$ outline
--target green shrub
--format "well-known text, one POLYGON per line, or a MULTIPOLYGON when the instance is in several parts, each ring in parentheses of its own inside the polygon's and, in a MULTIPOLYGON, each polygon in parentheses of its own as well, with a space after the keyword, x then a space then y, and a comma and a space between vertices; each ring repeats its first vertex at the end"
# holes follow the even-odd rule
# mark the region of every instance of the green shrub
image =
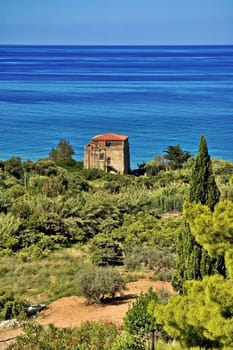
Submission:
POLYGON ((120 193, 121 185, 119 182, 115 181, 109 181, 104 183, 104 189, 110 193, 113 194, 118 194, 120 193))
POLYGON ((1 183, 0 187, 1 185, 0 198, 0 213, 7 213, 8 208, 11 206, 12 199, 6 191, 3 191, 3 188, 1 183))
POLYGON ((156 293, 150 288, 147 293, 141 293, 136 299, 130 306, 128 310, 124 319, 124 329, 131 335, 139 337, 144 344, 148 343, 147 344, 149 348, 154 350, 154 346, 155 336, 166 337, 166 335, 162 327, 158 324, 156 319, 154 315, 148 311, 148 307, 151 302, 154 305, 156 305, 158 301, 158 297, 156 293))
POLYGON ((132 255, 126 255, 125 259, 124 260, 124 264, 125 268, 129 271, 136 271, 140 269, 141 265, 141 260, 140 256, 138 257, 136 257, 132 255))
POLYGON ((157 273, 156 273, 150 278, 154 281, 167 281, 171 282, 173 277, 173 270, 169 270, 163 269, 157 273))
POLYGON ((90 250, 92 261, 95 265, 102 266, 112 266, 123 265, 123 251, 121 248, 119 243, 114 241, 112 238, 107 235, 101 234, 99 234, 92 239, 90 243, 90 250))
POLYGON ((24 318, 25 316, 25 310, 28 305, 28 303, 20 299, 15 297, 13 293, 8 291, 0 291, 0 320, 6 320, 14 318, 24 318))
POLYGON ((87 180, 92 181, 100 178, 104 176, 105 174, 105 172, 101 170, 97 169, 85 169, 81 171, 81 175, 87 180))
POLYGON ((127 283, 131 282, 135 282, 139 280, 140 279, 142 279, 146 277, 142 274, 128 274, 125 278, 125 282, 127 283))
POLYGON ((140 268, 142 265, 150 269, 155 271, 155 274, 159 274, 163 278, 160 280, 171 280, 171 276, 173 271, 174 257, 170 250, 166 248, 162 249, 158 249, 157 247, 146 247, 144 248, 136 246, 129 251, 125 254, 124 264, 127 269, 132 271, 140 268), (164 278, 166 274, 168 279, 164 278))
POLYGON ((26 247, 24 248, 19 251, 18 256, 22 262, 31 261, 44 258, 48 256, 50 252, 49 251, 48 249, 43 249, 36 245, 32 245, 28 247, 26 247))
POLYGON ((70 328, 60 329, 50 324, 46 330, 43 326, 34 324, 25 324, 24 329, 25 335, 18 337, 16 342, 8 347, 8 350, 24 350, 28 349, 39 350, 110 350, 118 333, 115 325, 111 324, 107 324, 90 322, 87 322, 78 328, 70 328))
POLYGON ((7 190, 7 193, 9 197, 15 199, 24 195, 25 189, 22 185, 17 184, 11 187, 7 190))
POLYGON ((104 301, 104 299, 108 298, 113 299, 117 293, 121 293, 125 288, 125 284, 124 280, 116 269, 108 267, 101 267, 89 266, 84 270, 80 272, 80 276, 78 282, 78 292, 86 298, 88 303, 100 303, 104 301))
POLYGON ((115 342, 112 348, 112 350, 145 350, 144 344, 143 343, 140 337, 133 336, 126 334, 122 335, 120 335, 117 337, 115 342))
POLYGON ((152 301, 157 302, 158 298, 157 294, 150 288, 147 293, 141 293, 131 305, 130 305, 128 310, 124 319, 124 329, 130 334, 135 335, 139 335, 143 338, 146 333, 154 331, 159 327, 154 316, 147 311, 149 303, 152 301))

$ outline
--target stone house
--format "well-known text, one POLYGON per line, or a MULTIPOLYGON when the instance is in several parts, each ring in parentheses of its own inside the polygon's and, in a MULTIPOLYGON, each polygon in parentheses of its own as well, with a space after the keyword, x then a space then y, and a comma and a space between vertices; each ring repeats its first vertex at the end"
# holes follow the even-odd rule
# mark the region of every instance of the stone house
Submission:
POLYGON ((110 133, 106 133, 108 134, 98 135, 93 137, 90 142, 85 148, 84 153, 84 169, 99 169, 113 173, 124 174, 129 173, 130 169, 130 158, 129 149, 128 136, 121 135, 110 133))

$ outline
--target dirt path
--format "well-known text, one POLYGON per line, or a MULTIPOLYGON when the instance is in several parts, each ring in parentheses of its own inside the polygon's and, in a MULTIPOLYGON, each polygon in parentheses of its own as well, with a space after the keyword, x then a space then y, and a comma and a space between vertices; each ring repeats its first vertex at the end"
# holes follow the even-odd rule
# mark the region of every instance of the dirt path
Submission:
POLYGON ((49 305, 49 307, 37 320, 40 324, 47 325, 51 322, 58 327, 72 327, 77 326, 86 321, 101 321, 112 322, 121 325, 126 312, 128 309, 128 304, 134 300, 136 295, 147 291, 150 286, 155 290, 162 287, 171 290, 170 284, 163 282, 154 282, 148 279, 144 279, 126 284, 128 289, 124 294, 125 298, 114 304, 96 305, 86 305, 84 298, 76 297, 77 296, 63 298, 56 301, 49 305))
MULTIPOLYGON (((127 284, 127 290, 124 294, 125 298, 116 303, 101 305, 86 305, 84 298, 74 296, 62 298, 50 304, 46 310, 36 319, 36 322, 46 326, 51 323, 58 327, 73 327, 81 325, 84 321, 93 321, 112 322, 120 326, 123 322, 123 319, 128 309, 128 305, 134 301, 136 296, 142 292, 146 292, 151 287, 155 290, 163 288, 169 291, 173 291, 170 283, 164 282, 153 282, 148 278, 147 278, 132 282, 127 284)), ((14 329, 10 330, 0 331, 0 340, 10 338, 18 335, 23 332, 19 329, 14 329)), ((0 350, 4 350, 7 346, 7 342, 1 343, 0 341, 0 350)))

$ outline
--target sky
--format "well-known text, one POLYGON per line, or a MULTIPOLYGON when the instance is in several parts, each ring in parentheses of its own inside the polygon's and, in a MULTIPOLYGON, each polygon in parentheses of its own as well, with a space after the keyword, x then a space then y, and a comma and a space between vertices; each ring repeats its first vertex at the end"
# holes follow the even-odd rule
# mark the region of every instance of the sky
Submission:
POLYGON ((32 44, 101 45, 155 45, 220 44, 233 44, 233 0, 0 0, 0 44, 32 44))

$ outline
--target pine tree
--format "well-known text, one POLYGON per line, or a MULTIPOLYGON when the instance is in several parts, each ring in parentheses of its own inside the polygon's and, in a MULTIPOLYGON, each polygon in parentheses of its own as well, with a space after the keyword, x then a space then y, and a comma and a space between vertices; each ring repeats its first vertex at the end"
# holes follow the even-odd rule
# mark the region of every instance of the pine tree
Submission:
MULTIPOLYGON (((188 224, 186 224, 184 230, 180 234, 177 240, 176 254, 177 252, 176 273, 173 282, 174 287, 181 292, 183 292, 183 283, 187 280, 200 280, 206 275, 211 275, 218 272, 224 275, 225 273, 225 269, 224 258, 212 259, 204 248, 196 242, 194 237, 191 232, 188 224)), ((206 140, 202 135, 198 151, 191 180, 190 197, 190 202, 200 203, 209 207, 213 211, 215 206, 219 200, 220 196, 220 192, 216 184, 213 174, 211 160, 208 151, 206 140)))

